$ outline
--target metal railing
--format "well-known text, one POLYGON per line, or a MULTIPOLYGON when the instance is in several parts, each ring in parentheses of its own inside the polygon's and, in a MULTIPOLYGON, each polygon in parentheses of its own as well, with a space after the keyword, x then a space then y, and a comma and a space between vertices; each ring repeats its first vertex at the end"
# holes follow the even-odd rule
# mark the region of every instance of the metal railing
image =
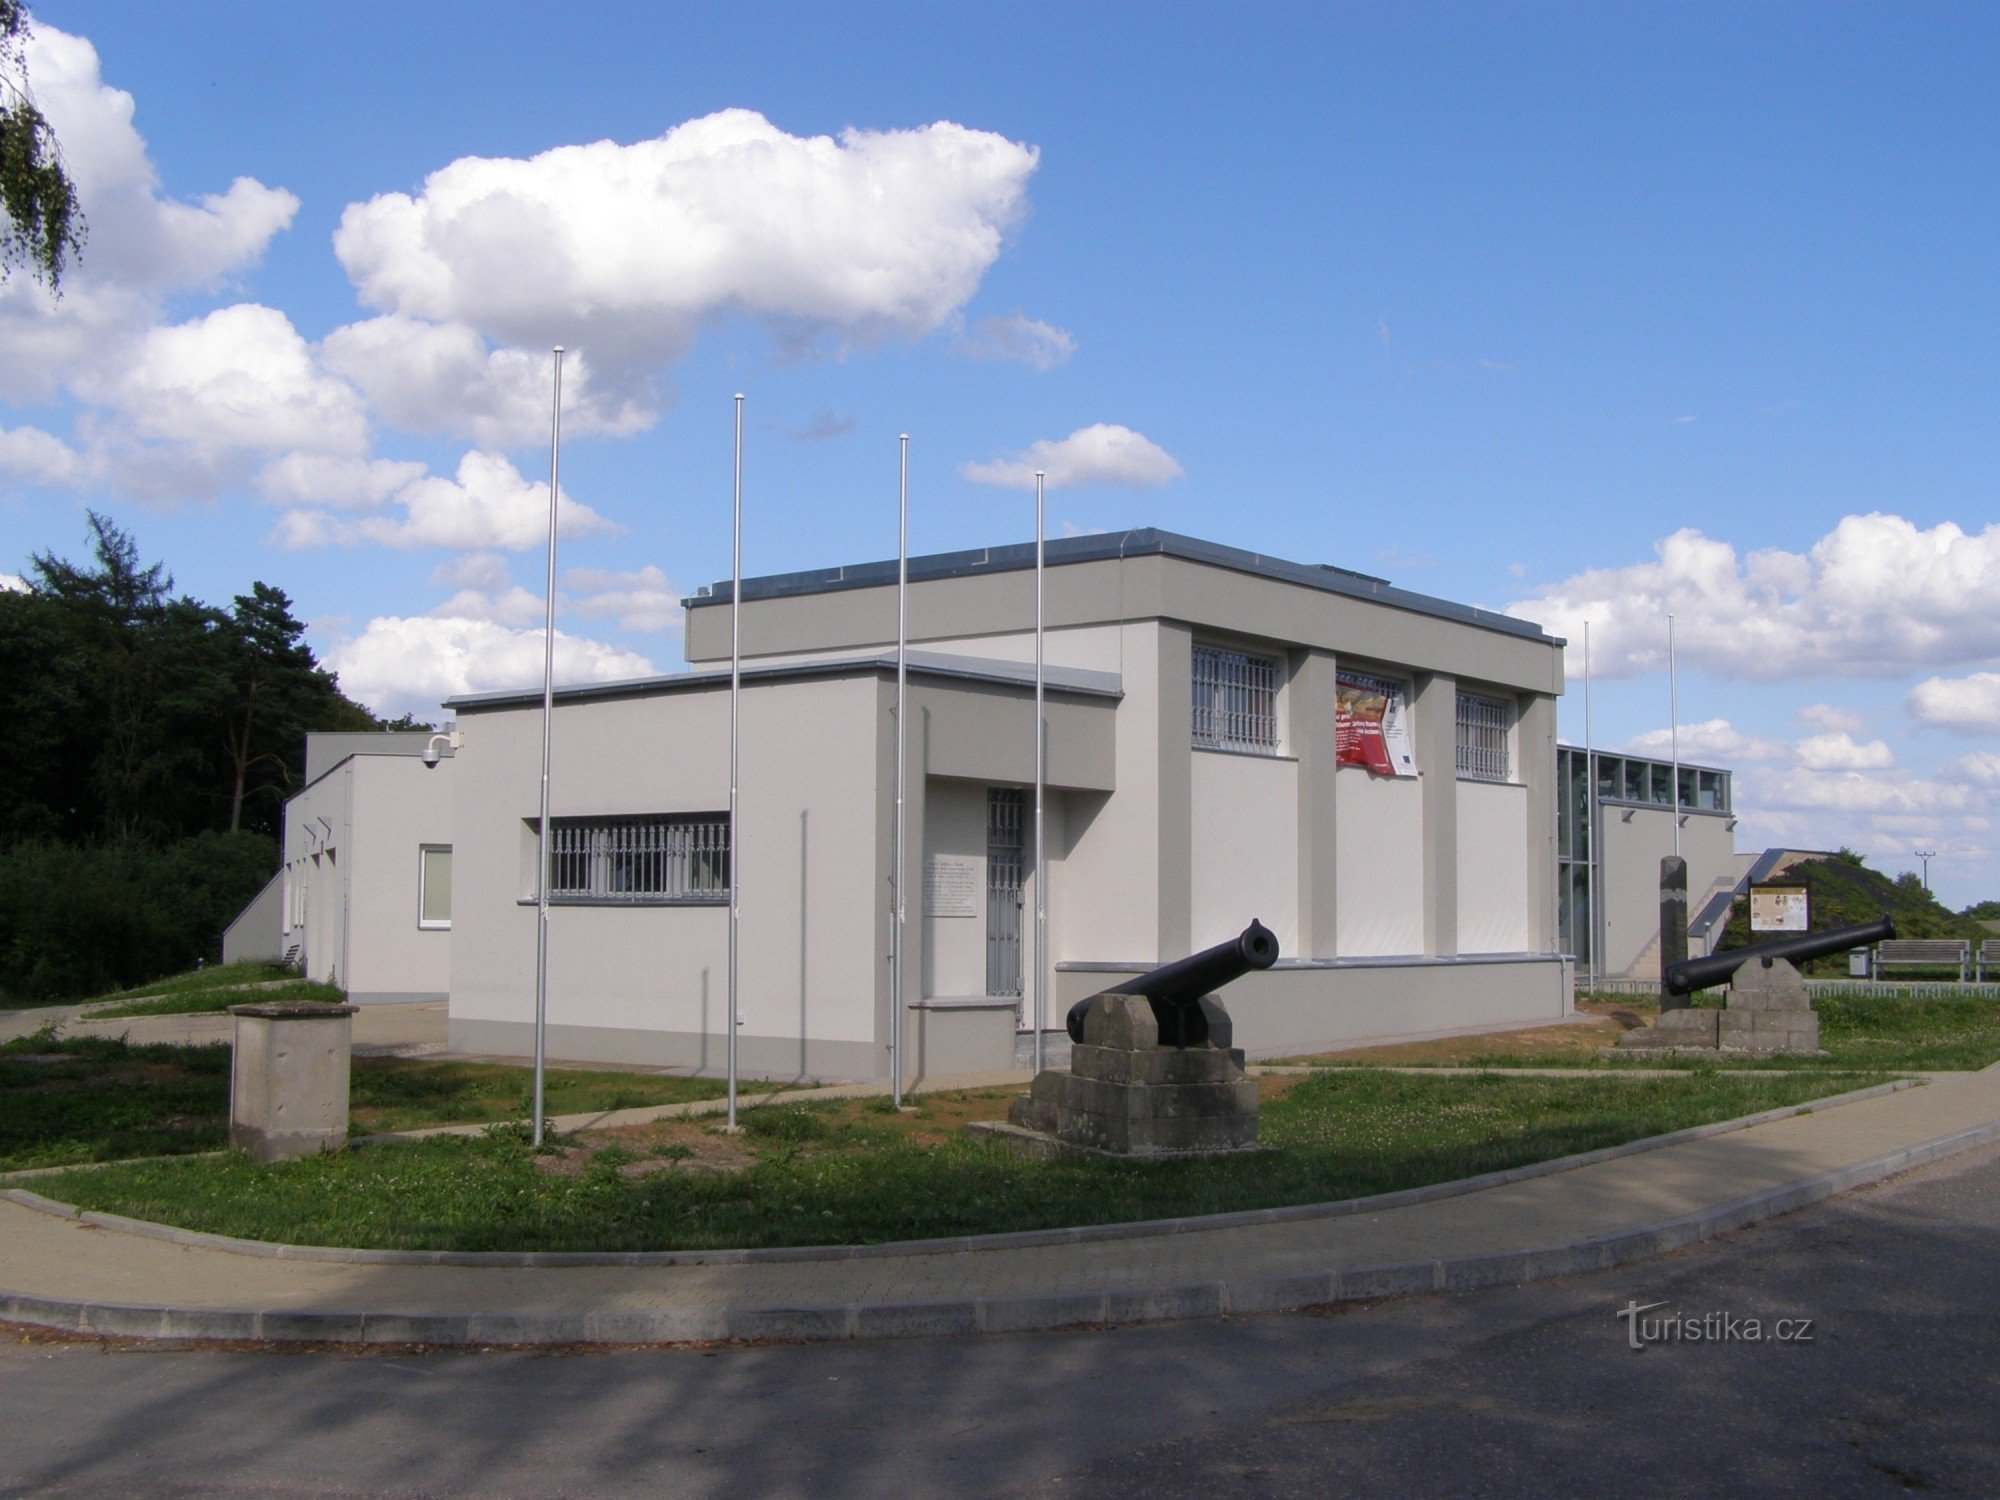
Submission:
POLYGON ((1277 660, 1219 647, 1196 645, 1192 654, 1193 743, 1199 746, 1263 754, 1277 753, 1277 660))
POLYGON ((1508 706, 1502 701, 1460 691, 1456 698, 1456 767, 1459 777, 1505 783, 1510 777, 1508 749, 1508 706))
POLYGON ((637 903, 671 901, 726 903, 730 877, 728 822, 724 814, 677 816, 552 820, 550 846, 550 897, 558 899, 637 903))

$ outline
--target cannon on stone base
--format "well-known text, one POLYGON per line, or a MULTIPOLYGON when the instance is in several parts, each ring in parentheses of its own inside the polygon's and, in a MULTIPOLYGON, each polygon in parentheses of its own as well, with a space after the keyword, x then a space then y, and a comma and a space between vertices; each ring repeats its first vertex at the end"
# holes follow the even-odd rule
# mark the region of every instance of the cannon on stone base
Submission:
POLYGON ((1886 915, 1877 921, 1779 939, 1669 964, 1662 976, 1664 990, 1681 995, 1728 982, 1730 989, 1725 1009, 1664 1009, 1654 1025, 1624 1033, 1614 1050, 1619 1054, 1729 1052, 1819 1056, 1819 1022, 1796 964, 1894 938, 1894 921, 1886 915))
POLYGON ((1237 938, 1087 998, 1069 1011, 1070 1067, 1044 1070, 1010 1108, 1008 1124, 969 1127, 1033 1156, 1081 1153, 1162 1158, 1257 1149, 1257 1086, 1246 1078, 1228 1014, 1213 991, 1253 970, 1269 968, 1278 958, 1278 941, 1255 920, 1237 938))

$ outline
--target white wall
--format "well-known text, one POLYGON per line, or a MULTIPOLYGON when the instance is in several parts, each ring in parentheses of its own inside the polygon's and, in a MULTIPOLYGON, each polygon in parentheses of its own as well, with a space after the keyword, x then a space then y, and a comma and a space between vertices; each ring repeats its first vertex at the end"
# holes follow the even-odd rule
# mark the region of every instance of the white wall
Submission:
POLYGON ((1192 885, 1191 948, 1197 950, 1235 938, 1254 916, 1273 931, 1285 956, 1298 954, 1298 763, 1292 759, 1196 750, 1192 762, 1192 885))
POLYGON ((1457 784, 1457 950, 1458 954, 1515 953, 1531 951, 1528 893, 1524 883, 1528 862, 1528 789, 1522 785, 1460 780, 1457 784))
POLYGON ((1421 954, 1424 949, 1423 806, 1420 778, 1380 778, 1361 767, 1340 767, 1335 773, 1336 821, 1337 952, 1341 958, 1421 954))
MULTIPOLYGON (((1602 844, 1601 890, 1604 972, 1611 977, 1652 978, 1658 977, 1659 883, 1660 859, 1673 853, 1674 814, 1670 807, 1605 805, 1601 810, 1602 844)), ((1688 866, 1689 919, 1697 914, 1704 894, 1719 878, 1734 877, 1738 869, 1730 818, 1718 814, 1683 812, 1680 851, 1688 866)))
POLYGON ((420 927, 420 849, 426 845, 451 845, 454 835, 452 811, 456 759, 444 759, 434 769, 411 755, 357 755, 340 772, 350 778, 351 800, 346 874, 348 921, 346 988, 357 1002, 442 998, 449 988, 451 932, 420 927))
MULTIPOLYGON (((972 859, 978 872, 976 914, 968 917, 941 917, 922 910, 924 968, 922 996, 968 997, 986 994, 986 881, 987 785, 935 777, 929 781, 924 805, 926 826, 922 831, 925 866, 934 854, 972 859)), ((917 918, 923 892, 921 886, 912 891, 911 916, 917 918)), ((1024 959, 1029 945, 1023 944, 1024 959)))

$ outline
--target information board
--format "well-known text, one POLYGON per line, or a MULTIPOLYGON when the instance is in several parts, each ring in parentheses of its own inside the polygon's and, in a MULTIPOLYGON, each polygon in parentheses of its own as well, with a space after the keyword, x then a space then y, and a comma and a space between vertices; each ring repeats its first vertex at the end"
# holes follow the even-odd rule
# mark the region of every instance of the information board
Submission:
POLYGON ((924 868, 923 907, 925 916, 952 918, 976 918, 980 913, 981 861, 972 856, 938 854, 927 857, 924 868))
POLYGON ((1750 891, 1750 925, 1752 933, 1803 933, 1809 931, 1809 897, 1807 888, 1800 886, 1762 886, 1750 891))

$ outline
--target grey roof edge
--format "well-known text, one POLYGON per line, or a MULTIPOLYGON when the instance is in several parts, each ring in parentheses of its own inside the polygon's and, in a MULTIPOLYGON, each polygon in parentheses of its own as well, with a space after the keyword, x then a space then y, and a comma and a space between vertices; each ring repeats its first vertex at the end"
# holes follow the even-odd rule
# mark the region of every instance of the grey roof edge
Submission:
MULTIPOLYGON (((915 650, 906 653, 909 672, 920 676, 1031 687, 1035 676, 1032 664, 915 650)), ((555 687, 554 698, 564 701, 637 696, 727 685, 731 674, 724 668, 555 687)), ((745 682, 894 672, 896 660, 893 651, 774 664, 745 664, 740 673, 745 682)), ((1115 699, 1123 697, 1122 680, 1116 673, 1069 667, 1045 667, 1043 680, 1048 691, 1115 699)), ((474 711, 538 703, 542 696, 539 688, 463 695, 444 700, 444 707, 474 711)))
MULTIPOLYGON (((1151 527, 1051 540, 1044 543, 1044 564, 1058 565, 1149 556, 1165 556, 1220 567, 1365 600, 1558 646, 1566 643, 1533 623, 1504 614, 1397 588, 1383 579, 1328 564, 1304 564, 1151 527)), ((891 560, 743 579, 743 596, 746 602, 893 584, 897 577, 897 561, 891 560)), ((1032 542, 911 557, 907 564, 910 582, 926 582, 1032 568, 1035 548, 1032 542)), ((681 601, 687 610, 729 603, 733 586, 725 579, 681 601)))

